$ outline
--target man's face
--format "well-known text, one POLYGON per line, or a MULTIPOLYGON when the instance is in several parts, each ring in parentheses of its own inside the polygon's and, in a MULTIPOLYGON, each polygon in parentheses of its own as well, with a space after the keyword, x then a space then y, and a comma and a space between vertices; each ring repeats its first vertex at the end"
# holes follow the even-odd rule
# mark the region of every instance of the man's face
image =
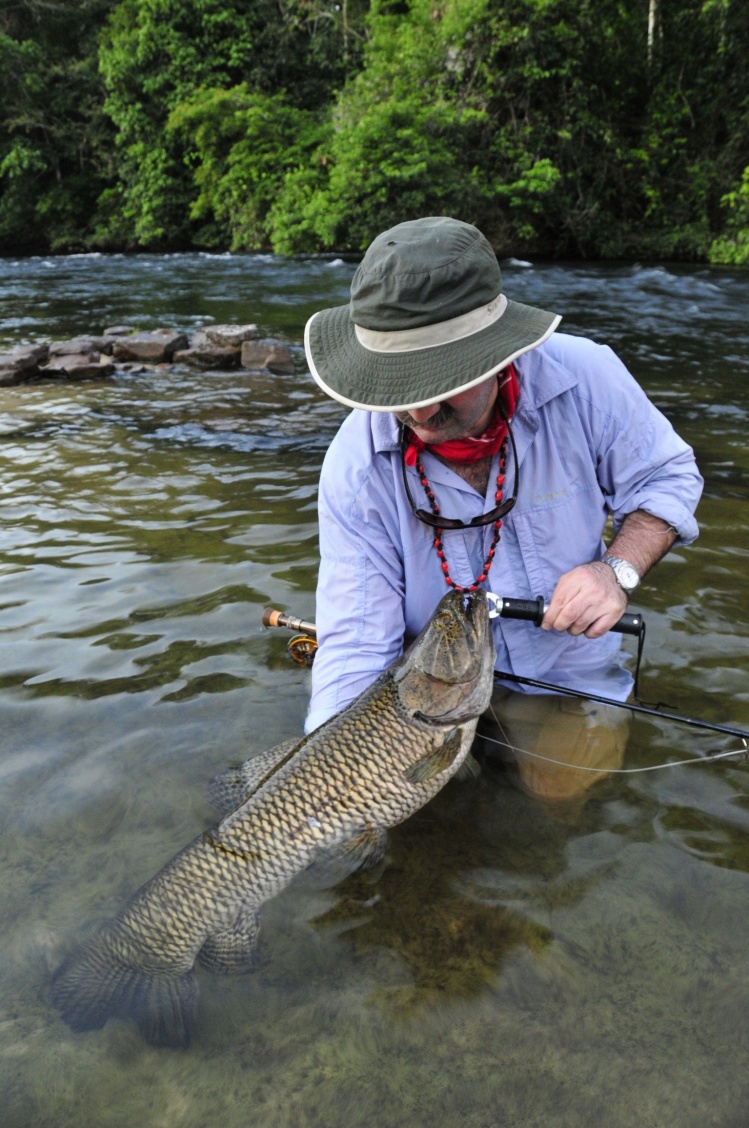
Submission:
POLYGON ((414 408, 409 412, 395 412, 398 420, 413 430, 420 439, 427 443, 438 443, 480 434, 485 430, 491 418, 497 395, 497 376, 492 376, 473 387, 444 400, 424 407, 414 408))

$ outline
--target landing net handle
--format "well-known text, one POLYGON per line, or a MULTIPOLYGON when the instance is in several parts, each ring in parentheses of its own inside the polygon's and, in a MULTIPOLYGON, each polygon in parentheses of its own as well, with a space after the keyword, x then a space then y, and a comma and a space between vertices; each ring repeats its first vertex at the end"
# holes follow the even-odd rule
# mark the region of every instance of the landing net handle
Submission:
POLYGON ((271 607, 265 607, 262 616, 262 624, 267 627, 280 627, 302 632, 291 638, 287 644, 287 650, 294 661, 301 666, 311 667, 318 647, 315 624, 308 622, 296 617, 287 615, 280 611, 271 607))

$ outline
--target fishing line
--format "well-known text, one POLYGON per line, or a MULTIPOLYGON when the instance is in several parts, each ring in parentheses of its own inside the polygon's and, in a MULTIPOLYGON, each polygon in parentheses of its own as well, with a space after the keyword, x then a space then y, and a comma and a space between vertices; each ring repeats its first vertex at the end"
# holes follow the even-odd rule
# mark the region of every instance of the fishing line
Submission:
MULTIPOLYGON (((514 745, 507 740, 499 740, 482 733, 478 733, 481 739, 501 747, 507 748, 513 752, 577 771, 583 771, 607 775, 621 774, 622 775, 637 774, 693 764, 704 764, 736 756, 749 758, 749 744, 743 736, 744 747, 736 750, 688 758, 681 760, 634 768, 601 768, 569 763, 514 745)), ((506 736, 504 729, 492 706, 490 706, 490 711, 500 731, 506 736)))
POLYGON ((749 738, 749 731, 730 726, 705 721, 666 711, 659 707, 646 705, 640 701, 635 702, 627 701, 623 702, 607 697, 590 693, 531 678, 495 670, 495 682, 505 680, 541 689, 556 694, 561 694, 595 702, 664 720, 668 720, 690 726, 737 737, 746 743, 749 738))

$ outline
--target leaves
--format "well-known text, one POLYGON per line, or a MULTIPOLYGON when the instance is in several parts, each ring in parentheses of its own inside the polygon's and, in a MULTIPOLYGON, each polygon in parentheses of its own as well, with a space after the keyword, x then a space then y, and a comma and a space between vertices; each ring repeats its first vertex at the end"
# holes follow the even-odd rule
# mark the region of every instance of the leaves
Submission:
POLYGON ((710 247, 710 262, 737 265, 749 265, 749 167, 744 169, 740 182, 722 198, 722 203, 727 210, 729 215, 725 233, 715 240, 710 247))
POLYGON ((386 225, 421 214, 452 213, 480 225, 502 253, 747 261, 749 136, 749 9, 738 0, 694 0, 658 5, 655 31, 649 38, 647 5, 610 0, 236 0, 15 0, 0 12, 0 250, 213 246, 294 252, 362 248, 386 225))
MULTIPOLYGON (((284 92, 272 95, 249 92, 245 83, 227 90, 215 89, 198 90, 191 99, 174 107, 166 131, 180 135, 189 142, 189 159, 195 168, 194 179, 199 191, 190 208, 191 219, 214 219, 233 250, 260 246, 267 242, 267 221, 286 173, 303 165, 322 138, 318 114, 291 106, 284 92)), ((212 228, 211 240, 217 238, 217 229, 212 228)))

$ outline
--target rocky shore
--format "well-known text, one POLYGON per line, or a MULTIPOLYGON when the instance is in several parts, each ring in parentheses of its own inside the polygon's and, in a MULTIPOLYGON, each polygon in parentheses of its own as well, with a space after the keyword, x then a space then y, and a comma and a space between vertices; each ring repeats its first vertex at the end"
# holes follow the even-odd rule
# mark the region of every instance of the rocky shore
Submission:
POLYGON ((42 380, 59 380, 76 381, 106 378, 118 371, 140 372, 159 365, 182 365, 208 370, 223 370, 241 368, 257 371, 265 370, 278 374, 293 374, 295 367, 289 344, 273 338, 260 338, 256 325, 211 325, 198 330, 191 335, 167 328, 139 332, 131 326, 112 326, 99 335, 88 335, 51 343, 15 347, 0 354, 0 387, 42 380))

